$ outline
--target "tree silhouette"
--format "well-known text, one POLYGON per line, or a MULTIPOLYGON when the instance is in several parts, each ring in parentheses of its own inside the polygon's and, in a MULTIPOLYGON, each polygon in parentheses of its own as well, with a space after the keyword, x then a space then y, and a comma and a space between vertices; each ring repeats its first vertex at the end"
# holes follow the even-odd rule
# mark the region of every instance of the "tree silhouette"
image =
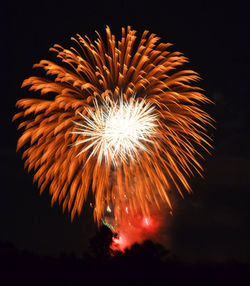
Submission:
POLYGON ((132 245, 131 249, 129 250, 127 250, 126 254, 130 256, 135 256, 140 258, 144 258, 149 260, 153 260, 155 259, 160 260, 164 259, 169 252, 168 250, 164 248, 164 246, 158 243, 154 243, 154 242, 150 240, 145 240, 142 245, 136 244, 132 245))
POLYGON ((100 228, 96 233, 94 237, 90 239, 89 247, 90 253, 90 254, 96 258, 102 259, 106 259, 111 257, 111 251, 110 246, 112 242, 113 233, 112 232, 109 228, 104 225, 100 227, 100 228))

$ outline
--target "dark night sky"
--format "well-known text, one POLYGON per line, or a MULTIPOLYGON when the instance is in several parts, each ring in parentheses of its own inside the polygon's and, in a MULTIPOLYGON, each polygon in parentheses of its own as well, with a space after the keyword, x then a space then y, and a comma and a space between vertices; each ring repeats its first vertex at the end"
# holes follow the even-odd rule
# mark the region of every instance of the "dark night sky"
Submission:
POLYGON ((110 26, 112 31, 119 36, 121 27, 130 25, 140 33, 147 29, 160 36, 164 42, 174 43, 174 48, 184 53, 192 61, 188 66, 199 72, 204 80, 200 84, 206 91, 206 95, 216 103, 208 111, 217 119, 216 130, 212 135, 215 141, 213 155, 205 163, 205 180, 195 179, 192 183, 194 195, 186 196, 186 200, 178 199, 174 216, 165 232, 172 242, 170 248, 178 257, 194 260, 201 258, 219 260, 233 259, 246 261, 250 255, 249 243, 250 239, 249 214, 250 189, 249 112, 250 103, 249 80, 250 23, 249 19, 250 5, 239 5, 239 2, 219 1, 214 5, 209 1, 200 1, 194 6, 188 0, 184 6, 180 1, 152 1, 147 3, 142 1, 117 1, 112 3, 105 1, 33 1, 29 3, 22 1, 10 1, 4 18, 1 48, 5 49, 2 54, 1 63, 7 66, 1 68, 1 141, 0 153, 1 159, 0 240, 12 242, 18 249, 26 249, 43 254, 56 255, 63 252, 80 254, 88 244, 88 239, 94 234, 95 226, 88 210, 83 210, 83 214, 71 223, 68 213, 62 214, 61 208, 57 206, 50 208, 50 200, 47 192, 40 196, 37 187, 32 184, 32 176, 24 172, 20 153, 16 154, 15 150, 18 134, 16 130, 17 124, 12 124, 11 119, 15 112, 15 102, 20 98, 33 95, 25 90, 21 90, 20 86, 23 80, 33 74, 32 65, 43 58, 54 58, 47 50, 55 43, 61 44, 65 47, 71 45, 70 37, 78 33, 95 38, 95 29, 104 34, 106 25, 110 26))

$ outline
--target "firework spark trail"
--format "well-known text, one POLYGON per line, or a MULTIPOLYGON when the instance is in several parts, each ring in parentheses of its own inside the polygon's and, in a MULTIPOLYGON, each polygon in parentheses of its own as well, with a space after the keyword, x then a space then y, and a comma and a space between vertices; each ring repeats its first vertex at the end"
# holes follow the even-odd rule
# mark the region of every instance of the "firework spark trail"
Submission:
POLYGON ((36 181, 42 193, 47 186, 52 197, 52 205, 57 201, 70 211, 72 220, 76 213, 80 214, 84 202, 91 188, 95 197, 94 217, 98 223, 103 216, 106 206, 112 203, 114 207, 114 217, 119 222, 126 216, 125 207, 129 208, 131 215, 140 213, 146 216, 150 215, 150 208, 165 202, 171 207, 168 192, 175 187, 182 196, 182 190, 191 191, 187 178, 195 173, 202 174, 202 168, 199 162, 201 155, 198 151, 201 147, 207 151, 211 147, 206 126, 211 125, 212 120, 206 112, 201 109, 201 104, 211 101, 201 93, 201 89, 193 84, 199 79, 199 75, 191 70, 175 70, 188 61, 180 52, 172 52, 168 50, 171 44, 159 42, 160 38, 145 31, 137 43, 135 30, 123 28, 120 41, 116 41, 108 26, 106 29, 107 41, 103 40, 99 34, 97 39, 93 44, 88 37, 77 35, 77 39, 72 38, 80 48, 65 49, 57 44, 49 50, 57 52, 57 57, 65 66, 43 59, 33 67, 44 69, 48 78, 32 77, 24 80, 22 87, 28 87, 32 91, 41 91, 42 99, 26 98, 18 101, 17 106, 23 110, 16 114, 13 119, 23 118, 19 128, 25 128, 17 143, 17 150, 25 146, 23 157, 28 171, 34 170, 34 182, 36 181), (54 100, 45 99, 48 93, 54 93, 54 100))

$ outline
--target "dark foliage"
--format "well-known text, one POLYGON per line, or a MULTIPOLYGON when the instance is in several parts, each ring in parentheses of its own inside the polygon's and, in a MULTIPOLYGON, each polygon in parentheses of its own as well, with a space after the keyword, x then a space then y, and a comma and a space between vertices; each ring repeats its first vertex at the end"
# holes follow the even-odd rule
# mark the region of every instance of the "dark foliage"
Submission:
POLYGON ((192 264, 182 263, 175 260, 171 260, 168 256, 168 251, 162 246, 151 241, 146 241, 141 245, 137 244, 133 245, 131 249, 122 254, 118 252, 110 254, 107 247, 110 242, 110 233, 105 229, 101 229, 91 241, 90 246, 91 253, 83 255, 81 259, 77 258, 73 255, 62 255, 58 258, 47 257, 43 257, 24 251, 19 251, 10 244, 6 243, 0 243, 0 273, 1 281, 0 285, 61 285, 158 285, 249 285, 249 265, 234 262, 222 263, 206 263, 192 264))
POLYGON ((101 226, 100 230, 97 230, 96 235, 90 240, 89 251, 90 249, 90 254, 99 259, 106 259, 110 258, 111 254, 110 246, 112 242, 113 233, 112 232, 109 228, 103 225, 104 226, 101 226))

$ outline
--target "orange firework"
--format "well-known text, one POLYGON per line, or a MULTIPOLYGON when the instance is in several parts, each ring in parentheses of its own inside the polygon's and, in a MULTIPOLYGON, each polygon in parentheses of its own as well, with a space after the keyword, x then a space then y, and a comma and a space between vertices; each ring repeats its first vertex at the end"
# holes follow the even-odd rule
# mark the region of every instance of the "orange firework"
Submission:
POLYGON ((41 193, 48 186, 52 199, 52 205, 57 201, 63 204, 63 210, 67 207, 71 214, 72 220, 76 212, 80 214, 84 202, 90 189, 94 193, 95 201, 94 216, 97 223, 103 217, 106 207, 113 206, 115 220, 121 220, 128 207, 131 214, 141 213, 150 216, 150 208, 155 205, 159 207, 161 202, 165 202, 172 208, 168 192, 175 187, 182 196, 182 189, 192 192, 187 179, 194 172, 201 174, 202 168, 197 159, 201 156, 197 149, 198 145, 207 151, 210 146, 206 126, 211 124, 211 119, 207 113, 200 108, 200 104, 211 102, 201 92, 201 88, 193 85, 199 78, 198 74, 191 70, 176 71, 177 67, 181 66, 188 60, 179 52, 169 52, 170 43, 159 43, 160 38, 145 30, 140 39, 136 41, 136 31, 128 27, 122 30, 121 41, 117 41, 108 26, 106 30, 107 38, 106 43, 97 32, 98 39, 93 43, 87 37, 83 38, 79 35, 73 39, 80 48, 65 49, 57 44, 50 50, 55 52, 65 67, 44 59, 33 66, 45 69, 48 78, 31 77, 23 81, 22 87, 29 86, 30 90, 41 91, 42 99, 27 98, 19 100, 16 105, 23 110, 16 114, 13 119, 26 118, 18 127, 24 129, 22 136, 18 139, 17 150, 24 146, 26 149, 23 154, 28 171, 34 170, 34 182, 37 182, 41 193), (45 99, 48 93, 54 93, 54 99, 45 99))

